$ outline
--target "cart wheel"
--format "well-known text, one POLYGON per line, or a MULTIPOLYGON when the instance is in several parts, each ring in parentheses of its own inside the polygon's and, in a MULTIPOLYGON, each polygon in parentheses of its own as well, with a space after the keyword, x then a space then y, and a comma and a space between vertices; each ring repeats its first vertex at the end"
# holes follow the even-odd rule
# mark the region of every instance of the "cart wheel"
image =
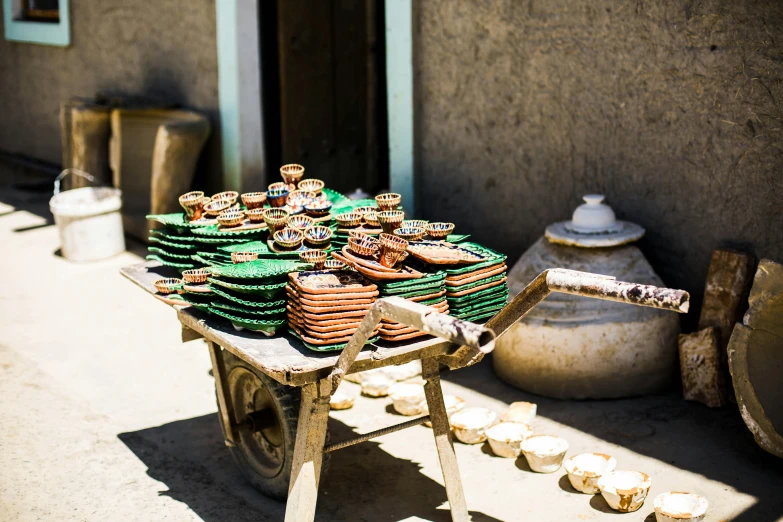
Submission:
MULTIPOLYGON (((233 418, 237 421, 237 444, 229 449, 241 471, 254 487, 267 496, 279 499, 287 499, 298 421, 301 393, 299 388, 280 384, 256 370, 240 359, 223 350, 228 389, 234 410, 233 418)), ((324 456, 324 468, 329 454, 324 456)))

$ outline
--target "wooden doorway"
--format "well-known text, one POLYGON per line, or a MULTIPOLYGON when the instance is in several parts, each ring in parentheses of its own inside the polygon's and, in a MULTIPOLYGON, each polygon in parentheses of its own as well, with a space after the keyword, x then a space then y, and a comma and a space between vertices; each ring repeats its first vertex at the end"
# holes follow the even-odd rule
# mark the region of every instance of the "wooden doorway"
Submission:
MULTIPOLYGON (((300 162, 307 168, 307 176, 322 179, 329 187, 345 193, 361 188, 370 193, 389 188, 383 2, 374 0, 277 0, 260 2, 262 62, 264 70, 264 109, 269 166, 300 162)), ((277 180, 271 168, 267 179, 277 180)))

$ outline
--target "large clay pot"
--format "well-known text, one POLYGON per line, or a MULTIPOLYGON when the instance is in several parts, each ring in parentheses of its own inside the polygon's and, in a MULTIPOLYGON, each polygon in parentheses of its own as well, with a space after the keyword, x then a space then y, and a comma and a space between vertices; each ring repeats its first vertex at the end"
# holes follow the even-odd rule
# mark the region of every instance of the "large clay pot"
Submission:
MULTIPOLYGON (((678 315, 650 308, 557 293, 553 293, 496 341, 493 359, 495 371, 502 380, 521 389, 550 397, 579 399, 624 397, 654 392, 664 387, 676 373, 678 363, 676 342, 679 329, 678 315)), ((508 277, 511 296, 516 295, 544 269, 558 267, 615 276, 618 280, 660 286, 665 286, 637 247, 630 245, 595 248, 583 248, 552 243, 542 236, 515 264, 508 277)))

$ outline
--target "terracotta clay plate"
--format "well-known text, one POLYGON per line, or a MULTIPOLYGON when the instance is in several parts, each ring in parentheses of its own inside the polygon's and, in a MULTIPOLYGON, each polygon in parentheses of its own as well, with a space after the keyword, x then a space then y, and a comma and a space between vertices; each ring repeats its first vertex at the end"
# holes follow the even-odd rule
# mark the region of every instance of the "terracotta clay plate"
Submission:
POLYGON ((387 335, 381 334, 381 339, 385 341, 392 342, 396 342, 408 340, 420 337, 430 335, 426 332, 418 331, 417 332, 405 334, 395 335, 387 335))
POLYGON ((304 317, 300 311, 298 311, 293 307, 287 307, 288 314, 296 317, 299 322, 312 328, 318 327, 324 329, 328 328, 333 329, 343 329, 351 327, 358 327, 363 317, 343 317, 336 319, 312 319, 308 317, 304 317))
POLYGON ((460 286, 464 284, 467 284, 505 272, 507 268, 505 263, 498 266, 490 267, 465 274, 461 274, 460 277, 446 277, 446 286, 460 286))
POLYGON ((309 319, 313 321, 317 321, 321 324, 326 324, 321 321, 336 320, 343 320, 347 318, 356 318, 361 319, 367 314, 367 310, 362 310, 346 312, 328 313, 314 313, 303 311, 295 305, 289 304, 288 309, 292 310, 300 315, 305 319, 309 319))
POLYGON ((466 295, 481 291, 486 289, 505 284, 507 280, 507 277, 503 277, 503 278, 497 281, 484 285, 480 285, 470 289, 457 292, 447 292, 447 297, 457 297, 466 295))
POLYGON ((305 298, 314 301, 339 301, 349 299, 374 299, 379 295, 379 291, 377 290, 369 292, 346 292, 331 294, 315 294, 304 291, 300 288, 298 289, 291 285, 286 286, 289 295, 296 299, 305 298))
POLYGON ((314 345, 319 346, 342 343, 348 342, 351 338, 353 334, 341 337, 331 338, 327 340, 318 338, 305 334, 302 330, 298 328, 294 328, 294 331, 305 341, 309 343, 314 345))
POLYGON ((486 257, 474 252, 460 246, 445 242, 436 242, 422 241, 422 242, 410 244, 407 250, 412 255, 425 262, 431 264, 450 264, 448 265, 479 263, 487 260, 486 257))
POLYGON ((386 280, 400 280, 415 279, 424 277, 424 274, 404 265, 398 272, 383 272, 370 269, 351 261, 347 258, 336 252, 332 252, 332 256, 336 259, 343 262, 352 267, 361 274, 373 280, 383 281, 386 280))
POLYGON ((289 278, 292 284, 300 291, 304 293, 323 294, 370 292, 377 291, 377 286, 371 283, 359 274, 351 271, 325 271, 295 272, 289 274, 289 278))

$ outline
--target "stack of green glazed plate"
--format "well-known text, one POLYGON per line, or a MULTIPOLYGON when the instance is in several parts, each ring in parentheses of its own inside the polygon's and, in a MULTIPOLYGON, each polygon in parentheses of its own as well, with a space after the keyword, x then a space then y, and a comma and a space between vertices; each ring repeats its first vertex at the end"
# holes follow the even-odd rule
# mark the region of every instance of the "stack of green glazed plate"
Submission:
MULTIPOLYGON (((401 297, 418 303, 436 308, 440 313, 447 313, 449 308, 446 297, 446 272, 441 271, 428 274, 422 278, 387 283, 376 282, 379 289, 379 297, 401 297)), ((379 332, 382 339, 386 341, 402 341, 426 335, 426 332, 384 319, 379 332)))
POLYGON ((199 250, 200 245, 193 231, 203 225, 190 223, 186 220, 184 212, 160 215, 148 215, 146 219, 159 222, 162 226, 150 231, 147 259, 158 261, 164 265, 176 268, 179 272, 200 266, 191 258, 199 250))
POLYGON ((506 256, 495 251, 477 244, 469 242, 459 245, 487 257, 487 260, 475 264, 454 266, 446 269, 446 294, 450 315, 474 322, 484 322, 496 314, 499 310, 505 306, 508 296, 506 256))

